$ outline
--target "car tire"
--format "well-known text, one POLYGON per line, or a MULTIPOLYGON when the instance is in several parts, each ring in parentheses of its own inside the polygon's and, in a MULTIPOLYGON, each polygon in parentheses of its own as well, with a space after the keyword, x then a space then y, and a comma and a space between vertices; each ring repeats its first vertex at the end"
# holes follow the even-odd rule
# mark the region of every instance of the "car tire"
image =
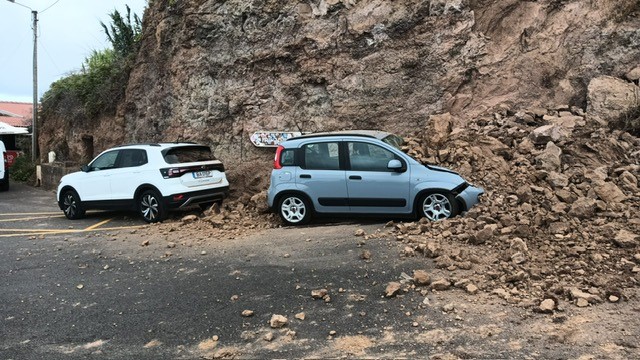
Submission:
POLYGON ((66 217, 71 220, 76 220, 82 218, 85 214, 85 210, 83 206, 79 196, 76 191, 72 190, 68 190, 63 193, 61 200, 62 205, 62 209, 66 217))
POLYGON ((460 211, 458 203, 450 192, 446 191, 434 191, 421 196, 418 205, 418 213, 420 217, 424 217, 431 221, 438 221, 457 216, 460 211))
POLYGON ((311 205, 307 198, 301 195, 295 194, 287 194, 282 196, 278 204, 278 213, 286 225, 303 225, 310 222, 313 210, 311 205))
POLYGON ((138 199, 138 207, 139 211, 145 222, 149 223, 153 223, 160 222, 166 219, 167 211, 162 199, 158 192, 153 190, 147 190, 142 193, 138 199))
POLYGON ((0 191, 8 191, 9 189, 9 180, 8 175, 6 181, 1 184, 0 185, 0 191))

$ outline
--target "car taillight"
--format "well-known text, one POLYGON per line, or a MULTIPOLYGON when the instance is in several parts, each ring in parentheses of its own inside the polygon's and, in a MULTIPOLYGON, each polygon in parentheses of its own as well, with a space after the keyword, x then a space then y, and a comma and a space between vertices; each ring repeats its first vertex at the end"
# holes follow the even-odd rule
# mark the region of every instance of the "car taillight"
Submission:
POLYGON ((163 178, 173 178, 182 176, 184 173, 188 171, 188 168, 167 168, 163 169, 160 169, 161 175, 162 173, 163 178))
POLYGON ((159 169, 164 179, 175 178, 180 177, 186 173, 201 171, 209 171, 216 170, 220 172, 225 172, 224 165, 219 163, 217 164, 211 164, 194 166, 178 167, 165 168, 159 169))
POLYGON ((281 160, 281 155, 284 149, 285 148, 281 145, 279 145, 276 151, 274 162, 274 169, 282 169, 281 160))

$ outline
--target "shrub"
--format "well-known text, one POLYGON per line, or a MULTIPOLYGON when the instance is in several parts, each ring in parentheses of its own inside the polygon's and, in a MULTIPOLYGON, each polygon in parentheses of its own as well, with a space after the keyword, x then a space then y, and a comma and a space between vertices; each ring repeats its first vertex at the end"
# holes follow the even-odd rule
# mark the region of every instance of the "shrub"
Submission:
POLYGON ((130 7, 126 6, 127 13, 125 18, 116 10, 110 14, 112 22, 110 28, 101 23, 107 37, 111 43, 112 48, 99 51, 94 50, 84 63, 81 70, 53 83, 48 91, 43 95, 42 102, 43 118, 58 111, 69 111, 68 105, 80 103, 83 118, 94 118, 102 114, 115 114, 117 105, 124 95, 135 55, 138 51, 141 32, 141 22, 138 16, 134 14, 132 22, 130 7))
POLYGON ((9 172, 12 179, 19 182, 26 182, 35 183, 35 164, 31 161, 31 157, 25 154, 24 154, 16 158, 9 172))

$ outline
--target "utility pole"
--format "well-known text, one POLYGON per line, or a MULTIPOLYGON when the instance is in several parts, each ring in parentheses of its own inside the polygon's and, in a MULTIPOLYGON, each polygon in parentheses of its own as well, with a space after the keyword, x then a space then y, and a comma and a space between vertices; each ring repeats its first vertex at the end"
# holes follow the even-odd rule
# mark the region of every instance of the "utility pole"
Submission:
POLYGON ((32 160, 35 164, 39 158, 38 155, 38 114, 38 94, 37 61, 37 32, 38 12, 25 5, 15 2, 15 0, 6 0, 8 1, 31 10, 33 25, 32 23, 33 33, 33 101, 32 124, 32 160))
POLYGON ((37 32, 38 12, 32 9, 33 27, 33 103, 32 136, 32 162, 37 163, 39 159, 38 154, 38 80, 37 53, 37 32))

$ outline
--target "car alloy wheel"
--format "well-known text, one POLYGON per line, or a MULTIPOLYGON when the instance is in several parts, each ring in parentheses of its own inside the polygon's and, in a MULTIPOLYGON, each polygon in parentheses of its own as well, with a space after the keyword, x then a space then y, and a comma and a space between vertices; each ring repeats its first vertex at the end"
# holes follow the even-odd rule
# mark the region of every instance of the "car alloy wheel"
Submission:
POLYGON ((142 216, 145 221, 151 223, 158 222, 164 220, 165 216, 165 212, 164 207, 158 194, 154 191, 148 190, 143 193, 139 200, 140 212, 142 216))
POLYGON ((310 219, 310 213, 311 209, 307 202, 299 196, 293 195, 291 196, 286 196, 280 203, 280 214, 282 218, 287 224, 296 225, 307 223, 310 219))
POLYGON ((85 213, 81 206, 81 203, 77 194, 73 191, 68 191, 64 193, 62 201, 63 205, 63 209, 65 216, 69 219, 73 220, 81 218, 85 213))
POLYGON ((421 204, 422 208, 422 215, 432 221, 437 221, 452 217, 456 215, 457 211, 452 199, 448 196, 440 193, 432 193, 425 197, 421 204))

